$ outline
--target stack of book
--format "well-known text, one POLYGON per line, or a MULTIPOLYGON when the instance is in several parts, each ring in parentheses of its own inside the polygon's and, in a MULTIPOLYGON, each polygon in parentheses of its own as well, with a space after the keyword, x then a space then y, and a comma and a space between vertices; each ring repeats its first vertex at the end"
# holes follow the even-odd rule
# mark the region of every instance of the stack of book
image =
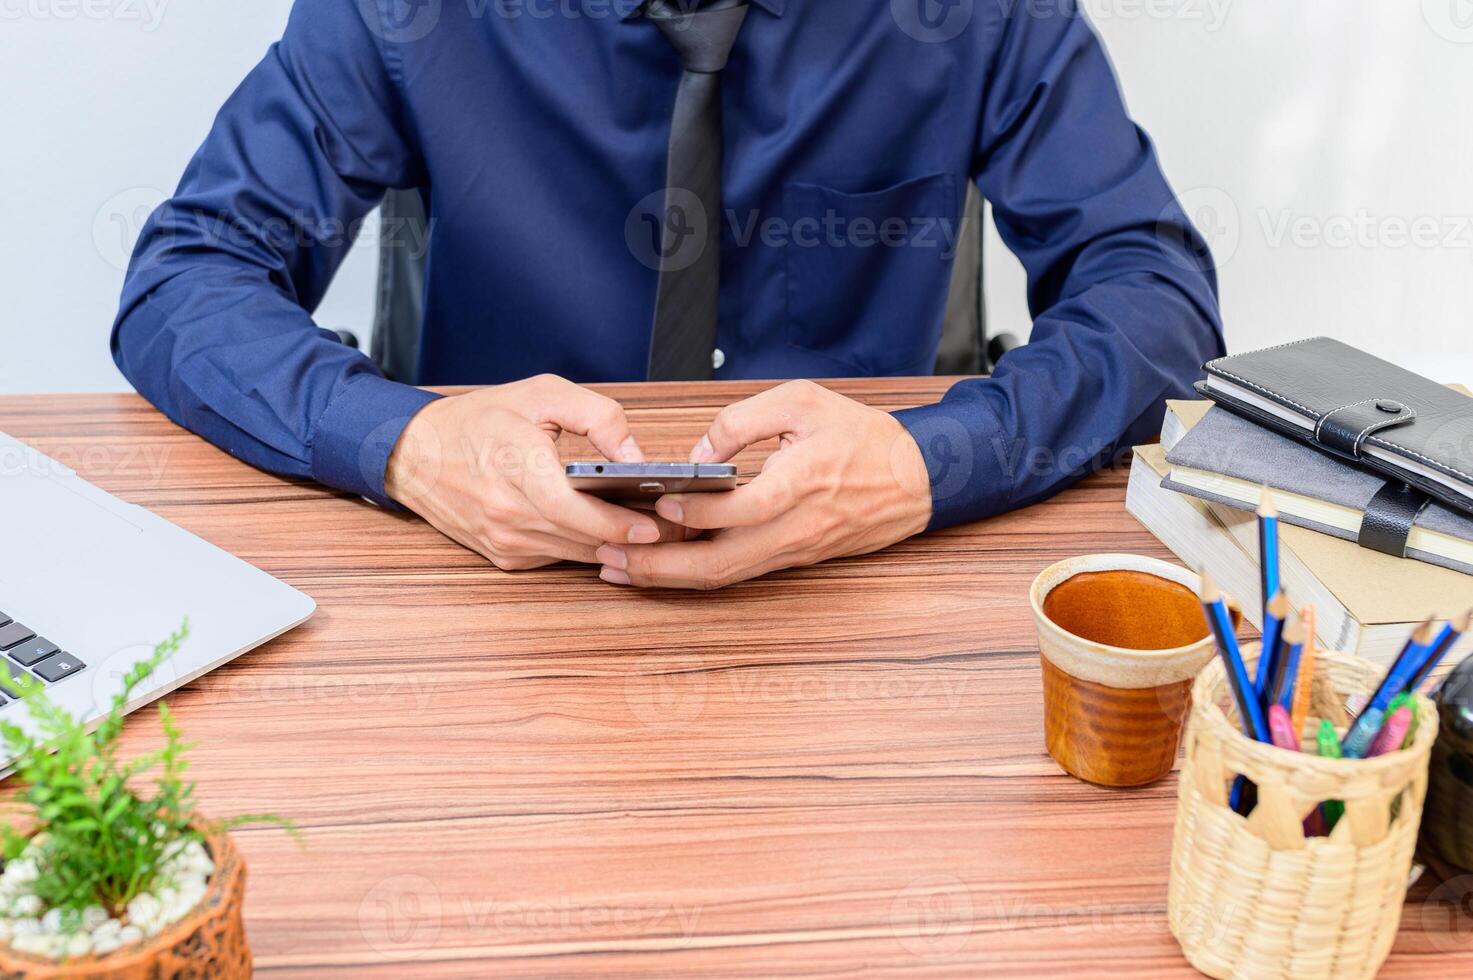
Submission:
MULTIPOLYGON (((1171 401, 1159 445, 1136 446, 1127 493, 1127 509, 1189 567, 1203 568, 1242 604, 1246 618, 1261 628, 1256 508, 1267 484, 1280 514, 1280 573, 1284 588, 1294 603, 1314 605, 1317 641, 1321 647, 1353 653, 1389 665, 1416 626, 1432 614, 1456 615, 1473 605, 1473 516, 1435 501, 1418 512, 1405 546, 1405 557, 1393 557, 1357 543, 1365 502, 1387 481, 1243 419, 1208 401, 1171 401)), ((1444 663, 1444 671, 1473 651, 1473 636, 1464 638, 1444 663)))

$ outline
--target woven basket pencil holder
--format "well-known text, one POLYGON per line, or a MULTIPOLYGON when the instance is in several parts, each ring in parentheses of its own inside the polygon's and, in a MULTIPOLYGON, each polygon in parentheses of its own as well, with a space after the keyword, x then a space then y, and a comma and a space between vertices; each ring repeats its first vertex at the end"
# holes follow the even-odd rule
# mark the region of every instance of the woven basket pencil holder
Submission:
MULTIPOLYGON (((1367 760, 1339 760, 1285 750, 1251 740, 1242 733, 1221 662, 1214 659, 1195 680, 1179 786, 1168 903, 1169 924, 1190 964, 1209 976, 1250 980, 1373 977, 1390 951, 1399 924, 1426 791, 1429 755, 1437 734, 1437 712, 1430 701, 1419 697, 1417 730, 1408 748, 1367 760), (1324 801, 1343 801, 1344 813, 1329 837, 1306 837, 1303 819, 1324 801), (1237 773, 1257 784, 1257 804, 1246 819, 1228 808, 1229 791, 1237 773)), ((1354 656, 1325 652, 1316 657, 1308 723, 1300 738, 1312 746, 1320 720, 1328 718, 1342 735, 1350 721, 1345 706, 1349 694, 1369 694, 1384 674, 1384 669, 1354 656)), ((1244 652, 1250 663, 1257 651, 1250 646, 1244 652)))

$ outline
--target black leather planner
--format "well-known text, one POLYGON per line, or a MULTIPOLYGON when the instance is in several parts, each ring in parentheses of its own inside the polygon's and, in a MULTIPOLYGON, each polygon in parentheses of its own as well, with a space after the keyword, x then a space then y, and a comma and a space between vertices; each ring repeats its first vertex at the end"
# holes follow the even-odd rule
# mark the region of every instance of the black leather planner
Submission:
MULTIPOLYGON (((1473 514, 1473 398, 1338 341, 1319 336, 1258 351, 1218 358, 1203 365, 1207 378, 1197 384, 1197 391, 1231 411, 1338 457, 1372 469, 1393 481, 1388 494, 1405 486, 1473 514)), ((1405 499, 1396 504, 1405 510, 1405 499)))

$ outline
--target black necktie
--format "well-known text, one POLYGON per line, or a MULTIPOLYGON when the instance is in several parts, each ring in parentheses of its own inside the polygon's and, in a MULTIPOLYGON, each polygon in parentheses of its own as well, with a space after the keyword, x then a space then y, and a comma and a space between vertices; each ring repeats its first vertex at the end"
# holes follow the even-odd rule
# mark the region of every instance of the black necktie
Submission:
POLYGON ((700 380, 712 378, 719 299, 722 136, 721 74, 748 9, 746 0, 719 0, 692 11, 692 0, 654 0, 646 11, 678 54, 684 67, 674 108, 668 154, 660 269, 649 361, 649 380, 700 380))

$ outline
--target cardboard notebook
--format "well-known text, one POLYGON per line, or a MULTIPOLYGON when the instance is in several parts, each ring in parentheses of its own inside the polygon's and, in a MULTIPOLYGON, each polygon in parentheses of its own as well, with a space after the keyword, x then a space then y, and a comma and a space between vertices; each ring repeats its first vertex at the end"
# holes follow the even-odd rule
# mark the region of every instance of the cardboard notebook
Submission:
MULTIPOLYGON (((1473 605, 1473 576, 1411 559, 1397 559, 1311 529, 1280 523, 1281 578, 1293 603, 1315 605, 1317 640, 1321 647, 1349 652, 1389 665, 1416 624, 1429 615, 1452 616, 1473 605)), ((1256 518, 1251 512, 1174 491, 1161 485, 1170 471, 1163 445, 1136 446, 1127 495, 1127 510, 1191 568, 1205 567, 1243 606, 1246 619, 1261 628, 1256 518)), ((1172 445, 1208 411, 1208 402, 1170 401, 1162 439, 1172 445)), ((1461 641, 1443 665, 1442 672, 1473 651, 1472 634, 1461 641)))

